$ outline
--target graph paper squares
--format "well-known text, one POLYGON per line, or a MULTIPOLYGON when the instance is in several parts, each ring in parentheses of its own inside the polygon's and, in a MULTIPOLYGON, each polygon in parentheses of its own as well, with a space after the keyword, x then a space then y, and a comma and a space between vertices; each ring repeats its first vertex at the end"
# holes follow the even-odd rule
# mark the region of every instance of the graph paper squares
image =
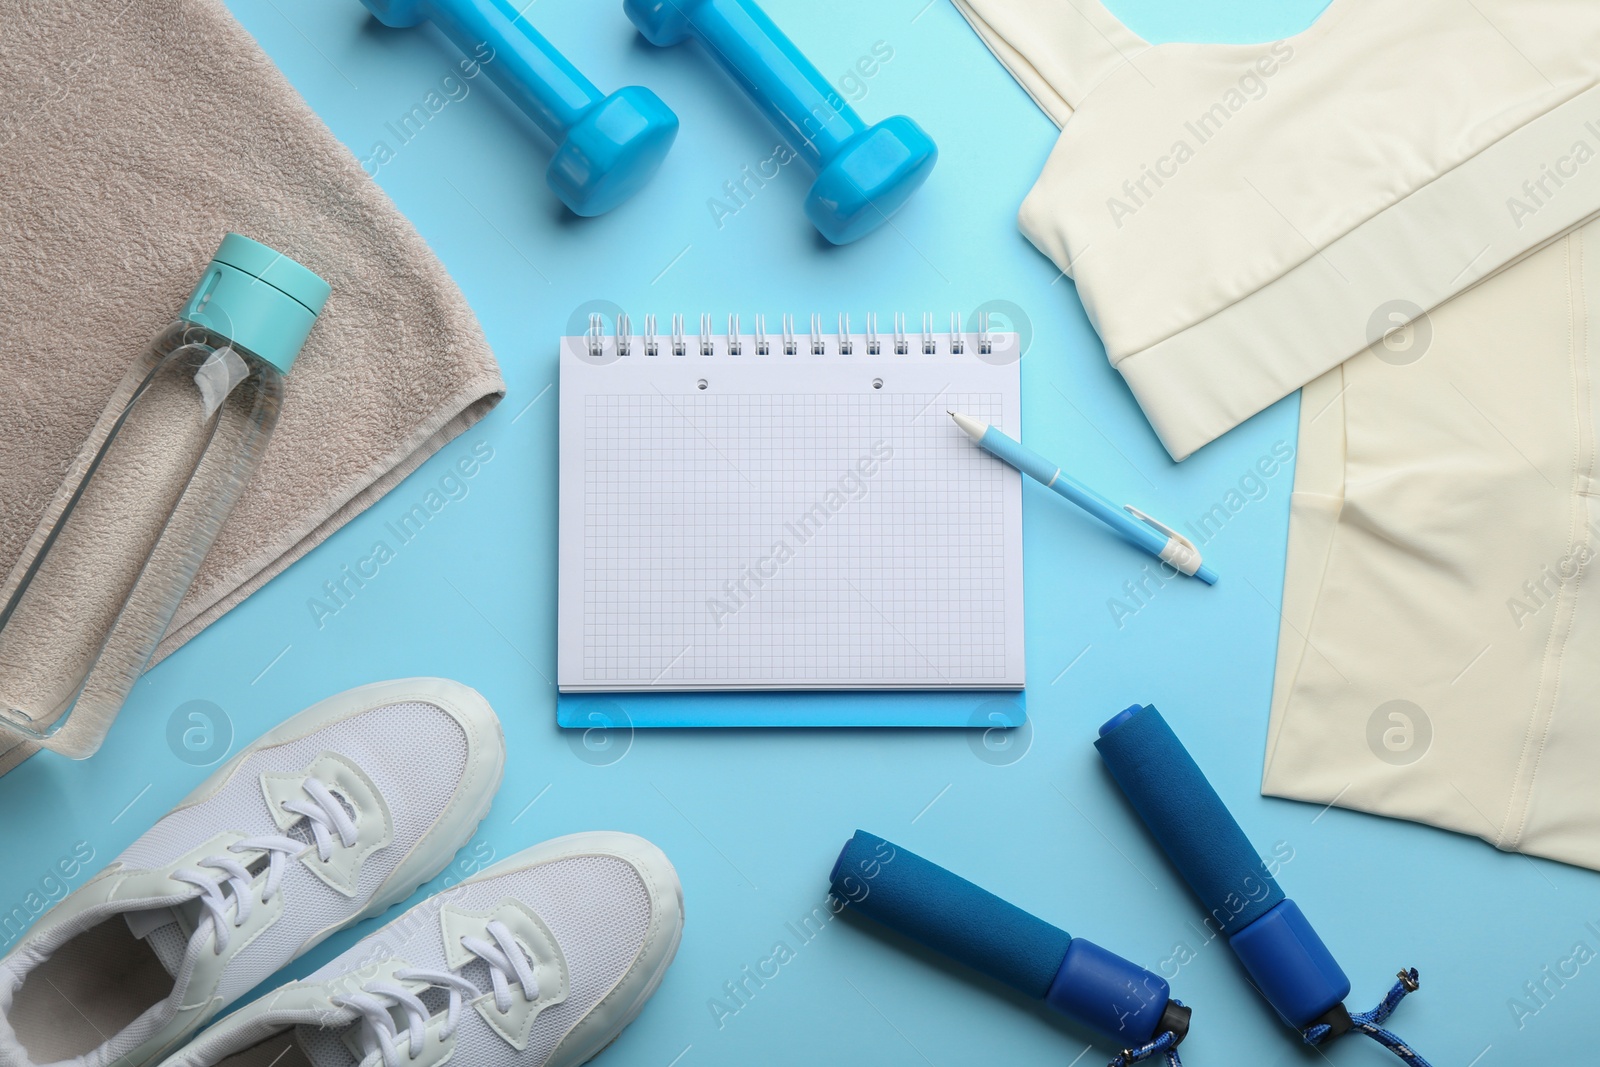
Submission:
POLYGON ((1004 397, 999 393, 771 395, 675 394, 655 390, 584 397, 582 681, 599 686, 930 686, 1006 684, 1009 649, 1021 634, 1008 634, 1005 481, 1011 474, 950 427, 946 407, 1000 423, 1004 397))

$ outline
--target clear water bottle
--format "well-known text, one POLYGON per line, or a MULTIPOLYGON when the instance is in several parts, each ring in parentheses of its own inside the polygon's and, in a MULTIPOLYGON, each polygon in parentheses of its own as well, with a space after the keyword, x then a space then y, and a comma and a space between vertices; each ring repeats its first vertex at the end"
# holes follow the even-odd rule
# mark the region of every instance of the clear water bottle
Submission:
POLYGON ((228 234, 177 320, 165 329, 119 384, 0 591, 0 726, 76 759, 94 754, 169 625, 225 519, 259 464, 281 409, 285 378, 324 305, 331 289, 319 276, 273 249, 237 234, 228 234))

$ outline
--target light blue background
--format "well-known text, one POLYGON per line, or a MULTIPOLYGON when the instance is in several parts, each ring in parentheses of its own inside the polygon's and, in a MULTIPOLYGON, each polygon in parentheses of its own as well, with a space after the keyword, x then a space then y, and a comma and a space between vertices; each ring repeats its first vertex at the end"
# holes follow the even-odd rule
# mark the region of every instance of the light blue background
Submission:
MULTIPOLYGON (((630 829, 661 844, 683 875, 689 920, 681 953, 647 1011, 599 1061, 611 1067, 771 1063, 1055 1064, 1104 1062, 1111 1055, 995 986, 839 920, 804 945, 787 929, 822 903, 833 856, 861 826, 945 864, 1065 928, 1157 969, 1183 944, 1195 953, 1172 982, 1197 1015, 1184 1057, 1194 1065, 1318 1063, 1253 995, 1225 947, 1204 941, 1199 910, 1111 787, 1090 744, 1096 724, 1133 700, 1159 704, 1263 851, 1281 842, 1294 852, 1282 878, 1352 975, 1358 1009, 1374 1003, 1403 964, 1421 967, 1424 986, 1394 1021, 1438 1065, 1593 1062, 1591 1023, 1600 1007, 1600 964, 1583 968, 1539 1004, 1523 990, 1583 944, 1600 951, 1600 902, 1595 874, 1494 851, 1479 840, 1349 812, 1260 798, 1258 789, 1280 602, 1291 471, 1285 470, 1206 547, 1223 584, 1173 583, 1119 628, 1106 604, 1146 561, 1037 485, 1025 497, 1030 738, 996 751, 962 732, 822 731, 645 733, 584 741, 554 728, 556 340, 584 301, 611 300, 638 315, 788 313, 966 314, 986 300, 1010 300, 1027 312, 1035 337, 1024 367, 1026 440, 1113 496, 1185 522, 1221 500, 1276 442, 1294 443, 1297 400, 1285 401, 1178 467, 1168 460, 1087 324, 1070 284, 1017 233, 1013 216, 1054 141, 1054 130, 945 0, 768 0, 771 13, 829 76, 842 76, 880 40, 894 50, 857 106, 870 121, 904 111, 927 127, 944 153, 931 181, 888 229, 849 249, 822 248, 799 211, 810 177, 797 162, 719 229, 707 204, 725 182, 771 155, 777 137, 694 46, 660 53, 639 42, 614 0, 538 0, 527 15, 606 89, 637 81, 655 88, 684 119, 680 141, 656 182, 627 206, 598 221, 564 218, 541 178, 550 150, 480 77, 465 100, 451 103, 377 175, 465 291, 502 363, 510 391, 502 406, 378 504, 144 678, 99 756, 82 765, 42 756, 0 780, 6 826, 0 913, 57 890, 48 873, 80 841, 108 860, 209 772, 180 760, 167 740, 167 723, 187 701, 212 701, 231 722, 236 747, 321 696, 366 681, 420 673, 454 676, 484 691, 504 719, 511 757, 504 787, 476 842, 440 884, 546 837, 589 828, 630 829), (452 502, 346 606, 319 627, 307 602, 478 442, 494 450, 463 500, 452 502), (797 956, 719 1027, 708 1004, 782 940, 797 956), (1509 1001, 1540 1009, 1517 1026, 1509 1001)), ((235 13, 343 142, 364 159, 400 117, 454 70, 459 55, 434 32, 384 32, 354 0, 230 0, 235 13)), ((1313 22, 1323 0, 1122 0, 1111 5, 1150 40, 1256 41, 1296 32, 1313 22)), ((1394 1062, 1374 1047, 1347 1041, 1328 1054, 1341 1065, 1394 1062)), ((302 975, 366 931, 340 935, 286 972, 302 975)))

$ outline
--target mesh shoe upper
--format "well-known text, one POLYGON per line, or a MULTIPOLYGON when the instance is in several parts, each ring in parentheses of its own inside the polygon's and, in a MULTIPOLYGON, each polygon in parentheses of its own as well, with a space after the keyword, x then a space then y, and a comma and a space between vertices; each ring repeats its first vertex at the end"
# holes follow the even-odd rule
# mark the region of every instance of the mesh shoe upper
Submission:
POLYGON ((287 1049, 284 1062, 319 1067, 374 1067, 385 1062, 374 1031, 384 1029, 398 1063, 424 1067, 447 1058, 479 1067, 572 1067, 594 1055, 635 1015, 661 978, 676 948, 682 925, 681 889, 669 861, 651 844, 627 834, 591 833, 556 839, 512 857, 472 879, 423 902, 302 981, 269 996, 217 1024, 165 1067, 225 1067, 254 1062, 270 1037, 272 1053, 287 1049), (531 992, 505 971, 505 1011, 497 1001, 493 960, 462 949, 462 943, 491 949, 488 927, 497 922, 509 924, 517 948, 536 975, 531 992), (386 987, 406 989, 426 1008, 423 1042, 411 1044, 411 1012, 386 987), (386 1012, 376 1026, 351 1007, 362 997, 382 1004, 386 1012), (427 976, 452 975, 468 990, 452 1010, 450 990, 427 976))
POLYGON ((135 1067, 163 1055, 220 1009, 329 934, 401 899, 442 868, 474 831, 499 783, 504 747, 493 713, 479 695, 453 681, 417 679, 364 687, 330 698, 291 719, 243 751, 85 885, 45 916, 0 965, 0 1063, 28 1065, 29 1011, 50 1007, 26 987, 29 974, 73 953, 75 939, 126 923, 128 951, 152 954, 173 980, 131 1023, 119 1017, 112 1029, 88 1020, 107 1039, 67 1062, 135 1067))
POLYGON ((282 890, 288 902, 283 917, 241 951, 219 983, 216 994, 231 1002, 300 953, 307 940, 340 927, 371 903, 379 888, 450 806, 466 762, 467 739, 459 723, 437 705, 415 701, 377 708, 316 731, 298 740, 257 753, 218 793, 200 805, 171 812, 117 858, 129 870, 158 870, 172 865, 223 827, 253 835, 278 832, 264 797, 260 775, 267 773, 297 774, 308 769, 324 750, 347 757, 367 774, 393 817, 393 841, 361 862, 357 894, 348 897, 317 877, 306 864, 290 864, 283 877, 282 890))

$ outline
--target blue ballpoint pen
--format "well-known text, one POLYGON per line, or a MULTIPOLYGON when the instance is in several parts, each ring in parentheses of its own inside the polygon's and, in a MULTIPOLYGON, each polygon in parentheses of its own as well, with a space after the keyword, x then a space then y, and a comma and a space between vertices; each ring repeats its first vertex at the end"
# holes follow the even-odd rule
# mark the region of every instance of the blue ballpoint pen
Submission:
POLYGON ((1210 586, 1217 582, 1217 575, 1203 564, 1199 551, 1192 541, 1130 505, 1120 508, 1068 475, 1060 468, 995 428, 964 415, 949 412, 959 427, 985 451, 1063 496, 1105 523, 1130 543, 1165 562, 1181 573, 1196 577, 1210 586))

